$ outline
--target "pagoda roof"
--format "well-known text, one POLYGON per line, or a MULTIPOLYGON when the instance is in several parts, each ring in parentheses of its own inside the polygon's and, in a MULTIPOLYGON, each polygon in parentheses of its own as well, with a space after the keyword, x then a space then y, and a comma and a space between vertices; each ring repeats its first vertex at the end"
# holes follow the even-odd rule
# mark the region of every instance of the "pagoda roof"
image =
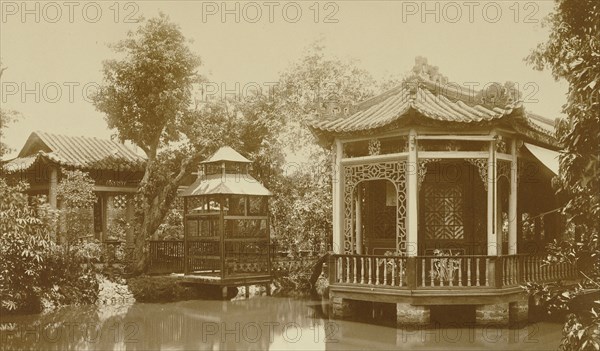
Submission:
MULTIPOLYGON (((341 135, 358 134, 362 132, 374 133, 378 130, 395 127, 405 127, 418 124, 448 126, 452 125, 459 128, 500 125, 511 126, 519 133, 525 134, 531 139, 541 140, 546 144, 555 144, 553 122, 543 117, 527 113, 520 99, 506 96, 494 100, 486 99, 487 92, 469 90, 461 87, 457 84, 450 84, 445 77, 438 75, 436 66, 434 75, 423 73, 421 68, 417 69, 398 86, 372 98, 344 110, 349 113, 330 116, 321 113, 308 123, 309 128, 321 139, 341 135)), ((500 84, 496 86, 502 88, 500 84)))
POLYGON ((21 171, 28 169, 37 161, 41 159, 58 165, 83 169, 124 170, 143 171, 145 166, 146 158, 123 144, 112 140, 101 139, 93 137, 71 136, 49 133, 41 131, 36 131, 31 133, 20 152, 17 158, 10 160, 3 165, 3 169, 8 172, 21 171))
POLYGON ((212 174, 214 175, 201 176, 192 184, 181 192, 180 196, 214 195, 239 195, 262 196, 269 196, 274 195, 254 178, 248 174, 212 174))
POLYGON ((249 160, 232 148, 228 146, 224 146, 218 149, 218 150, 205 160, 200 163, 204 164, 206 163, 221 162, 228 162, 249 163, 253 162, 249 160))

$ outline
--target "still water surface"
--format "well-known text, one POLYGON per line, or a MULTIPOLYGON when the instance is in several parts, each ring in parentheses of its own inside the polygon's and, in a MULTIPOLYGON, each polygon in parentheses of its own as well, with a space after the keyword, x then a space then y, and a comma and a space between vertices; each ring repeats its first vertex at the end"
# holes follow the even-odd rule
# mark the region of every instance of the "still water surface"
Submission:
POLYGON ((55 312, 42 315, 0 317, 0 350, 40 349, 45 350, 265 350, 399 350, 556 350, 560 340, 561 325, 553 323, 536 323, 518 329, 473 327, 469 325, 459 325, 417 330, 404 330, 383 326, 350 321, 330 320, 323 314, 323 309, 320 303, 313 301, 261 296, 247 300, 221 301, 189 301, 160 304, 137 303, 126 306, 101 306, 68 307, 55 312))

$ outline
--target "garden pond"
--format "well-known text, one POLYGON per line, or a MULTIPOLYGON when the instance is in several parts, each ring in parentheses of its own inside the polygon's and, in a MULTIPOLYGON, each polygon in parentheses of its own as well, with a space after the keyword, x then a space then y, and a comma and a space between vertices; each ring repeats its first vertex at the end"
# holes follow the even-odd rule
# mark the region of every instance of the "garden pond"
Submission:
POLYGON ((148 350, 152 349, 173 350, 351 350, 377 349, 434 350, 556 350, 560 342, 562 324, 545 322, 530 324, 516 328, 476 327, 467 323, 435 326, 425 329, 397 329, 391 325, 368 323, 356 320, 352 321, 331 320, 326 317, 327 306, 318 301, 265 296, 255 296, 248 299, 235 299, 231 301, 195 300, 167 303, 136 303, 95 306, 69 306, 56 311, 37 315, 0 316, 0 350, 42 349, 47 350, 148 350))

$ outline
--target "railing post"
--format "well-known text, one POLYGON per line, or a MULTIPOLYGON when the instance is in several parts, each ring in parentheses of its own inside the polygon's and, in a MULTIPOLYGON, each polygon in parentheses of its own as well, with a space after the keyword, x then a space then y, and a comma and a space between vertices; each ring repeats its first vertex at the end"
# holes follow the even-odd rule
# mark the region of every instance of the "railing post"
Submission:
POLYGON ((504 261, 504 256, 497 256, 492 258, 491 262, 490 280, 490 284, 492 287, 501 288, 503 285, 504 265, 503 267, 504 261))
POLYGON ((331 285, 335 283, 336 281, 336 264, 334 254, 333 252, 329 252, 328 257, 328 266, 329 284, 331 285))
POLYGON ((184 275, 188 275, 188 256, 189 252, 188 247, 188 237, 187 222, 186 218, 188 211, 187 213, 187 208, 188 204, 187 201, 187 197, 184 197, 183 206, 184 204, 183 219, 183 226, 184 242, 183 247, 184 245, 183 254, 183 271, 184 275))
POLYGON ((417 269, 417 257, 407 257, 406 260, 406 286, 410 289, 416 289, 417 287, 417 276, 418 278, 417 269))

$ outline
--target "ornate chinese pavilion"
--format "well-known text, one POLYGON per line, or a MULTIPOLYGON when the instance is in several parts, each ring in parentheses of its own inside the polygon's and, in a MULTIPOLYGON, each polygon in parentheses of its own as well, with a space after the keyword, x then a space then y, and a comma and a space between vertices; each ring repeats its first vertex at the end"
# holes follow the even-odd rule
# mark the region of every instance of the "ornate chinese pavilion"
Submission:
POLYGON ((216 151, 213 155, 201 163, 201 169, 196 181, 181 193, 184 198, 184 274, 190 282, 198 282, 221 286, 223 290, 223 297, 227 297, 227 288, 255 284, 266 284, 269 290, 271 279, 271 260, 269 247, 270 237, 269 233, 268 198, 273 194, 249 174, 251 162, 232 148, 225 146, 216 151))
POLYGON ((332 101, 323 102, 318 117, 309 126, 321 144, 333 152, 333 253, 330 263, 330 296, 335 316, 350 315, 354 301, 375 301, 396 304, 398 324, 428 324, 432 305, 473 305, 478 322, 503 322, 524 320, 527 316, 527 300, 519 284, 528 281, 564 279, 573 274, 572 266, 542 267, 539 255, 547 242, 560 237, 560 219, 556 210, 560 205, 551 186, 552 177, 558 172, 558 143, 553 134, 553 122, 525 111, 517 90, 511 85, 492 84, 482 91, 472 92, 448 81, 423 59, 418 58, 411 74, 401 85, 382 94, 352 106, 341 106, 332 101))

